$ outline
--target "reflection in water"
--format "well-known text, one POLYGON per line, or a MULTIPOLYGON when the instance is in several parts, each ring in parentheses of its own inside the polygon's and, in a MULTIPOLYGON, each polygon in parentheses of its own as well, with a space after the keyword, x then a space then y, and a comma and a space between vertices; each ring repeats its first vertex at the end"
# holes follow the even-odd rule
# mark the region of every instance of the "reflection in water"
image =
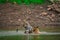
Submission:
POLYGON ((23 40, 27 40, 27 35, 24 35, 23 38, 23 40))
POLYGON ((34 35, 33 38, 33 40, 39 40, 39 35, 34 35))
POLYGON ((26 40, 39 40, 39 35, 23 35, 25 36, 21 39, 26 40))
POLYGON ((30 35, 26 34, 28 35, 24 35, 23 40, 29 40, 30 39, 30 35))
POLYGON ((25 35, 24 38, 24 40, 39 40, 39 35, 25 35))

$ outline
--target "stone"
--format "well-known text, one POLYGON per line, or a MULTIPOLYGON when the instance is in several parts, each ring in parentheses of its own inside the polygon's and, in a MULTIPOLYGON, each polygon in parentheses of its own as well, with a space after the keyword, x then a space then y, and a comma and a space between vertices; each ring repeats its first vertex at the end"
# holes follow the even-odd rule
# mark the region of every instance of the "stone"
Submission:
POLYGON ((45 15, 49 14, 46 12, 42 12, 41 14, 45 16, 45 15))

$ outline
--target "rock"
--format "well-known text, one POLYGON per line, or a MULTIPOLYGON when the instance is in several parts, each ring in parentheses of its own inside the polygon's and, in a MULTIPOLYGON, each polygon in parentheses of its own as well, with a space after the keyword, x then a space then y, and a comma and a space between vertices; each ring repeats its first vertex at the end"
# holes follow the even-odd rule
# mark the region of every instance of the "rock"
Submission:
POLYGON ((42 9, 44 7, 39 7, 42 9))
POLYGON ((55 17, 54 13, 53 15, 52 13, 51 17, 55 17))
POLYGON ((47 9, 48 11, 52 9, 52 10, 56 12, 60 12, 60 8, 58 4, 54 4, 46 6, 49 7, 47 9))
MULTIPOLYGON (((6 4, 3 4, 3 6, 2 5, 0 5, 0 11, 1 13, 0 13, 0 20, 1 22, 0 22, 0 26, 2 24, 2 26, 6 27, 4 25, 11 25, 12 26, 12 25, 20 25, 19 27, 21 26, 22 27, 23 24, 25 24, 23 20, 26 20, 29 21, 31 25, 36 26, 38 25, 38 26, 41 26, 42 27, 43 23, 46 23, 46 22, 48 23, 53 21, 54 22, 55 21, 56 22, 56 20, 59 21, 60 19, 57 18, 60 18, 60 14, 56 13, 54 10, 56 9, 54 8, 55 4, 52 5, 48 5, 48 7, 46 5, 42 7, 40 4, 39 6, 37 7, 37 5, 33 5, 35 7, 31 8, 33 6, 31 5, 31 7, 25 5, 15 5, 15 4, 8 4, 6 3, 6 4), (51 10, 50 12, 49 10, 51 10), (46 9, 48 9, 46 10, 46 9), (30 14, 32 14, 30 15, 30 14), (55 20, 55 19, 57 19, 55 20), (42 24, 40 25, 40 24, 42 24), (8 7, 8 8, 7 8, 8 7), (52 9, 52 10, 51 9, 52 9)), ((58 11, 59 7, 57 8, 58 11)), ((56 6, 57 7, 57 6, 56 6)), ((59 10, 60 11, 60 10, 59 10)), ((15 26, 14 27, 15 27, 15 26)))
POLYGON ((47 8, 48 12, 49 11, 53 8, 47 8))
POLYGON ((18 19, 18 21, 21 21, 21 19, 18 19))
POLYGON ((11 23, 14 21, 10 20, 11 23))
POLYGON ((40 16, 36 15, 37 18, 40 16))
POLYGON ((29 14, 31 14, 31 11, 28 7, 27 12, 29 14))
POLYGON ((40 14, 46 16, 48 13, 47 12, 43 12, 40 14))

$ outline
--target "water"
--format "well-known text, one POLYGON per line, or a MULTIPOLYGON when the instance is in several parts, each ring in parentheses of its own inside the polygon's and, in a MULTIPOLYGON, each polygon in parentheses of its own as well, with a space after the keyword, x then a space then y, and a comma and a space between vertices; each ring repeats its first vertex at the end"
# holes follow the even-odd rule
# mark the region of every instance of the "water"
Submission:
MULTIPOLYGON (((0 34, 0 36, 7 36, 18 35, 27 35, 27 34, 24 33, 24 31, 17 31, 19 32, 13 31, 1 31, 0 34)), ((35 34, 33 33, 29 34, 28 33, 28 37, 30 35, 60 35, 60 32, 56 33, 58 32, 40 32, 40 34, 35 34)))
POLYGON ((55 32, 40 32, 40 34, 33 34, 35 33, 29 34, 25 34, 24 31, 17 31, 19 32, 13 31, 4 31, 0 32, 0 40, 7 40, 7 39, 11 40, 15 39, 13 40, 51 40, 49 39, 53 40, 59 40, 60 38, 60 31, 59 33, 55 32), (56 38, 57 39, 55 39, 55 38, 56 38))

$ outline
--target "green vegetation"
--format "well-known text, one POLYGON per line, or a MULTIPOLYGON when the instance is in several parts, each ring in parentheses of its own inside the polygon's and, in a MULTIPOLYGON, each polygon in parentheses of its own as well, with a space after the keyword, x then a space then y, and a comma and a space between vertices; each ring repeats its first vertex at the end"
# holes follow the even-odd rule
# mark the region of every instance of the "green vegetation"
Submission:
POLYGON ((9 2, 12 3, 23 4, 42 4, 47 3, 51 0, 46 1, 48 0, 0 0, 0 4, 3 3, 9 2))
POLYGON ((6 3, 6 0, 0 0, 0 4, 2 4, 6 3))
MULTIPOLYGON (((35 36, 30 35, 29 37, 30 39, 28 40, 60 40, 60 35, 33 35, 35 36)), ((27 40, 27 36, 26 35, 22 36, 24 35, 17 35, 15 36, 8 36, 0 37, 0 40, 27 40)))

